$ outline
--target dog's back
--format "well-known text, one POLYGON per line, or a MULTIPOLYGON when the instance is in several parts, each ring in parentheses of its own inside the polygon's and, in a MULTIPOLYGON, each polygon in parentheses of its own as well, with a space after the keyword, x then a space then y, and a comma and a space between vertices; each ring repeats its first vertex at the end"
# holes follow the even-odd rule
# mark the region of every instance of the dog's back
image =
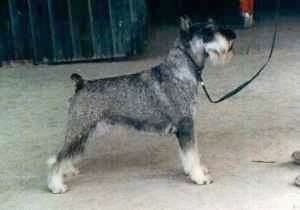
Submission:
POLYGON ((88 120, 101 121, 102 120, 112 124, 124 124, 139 129, 152 131, 155 130, 163 130, 170 120, 170 115, 173 110, 168 110, 173 108, 170 104, 169 98, 160 86, 163 82, 167 83, 167 75, 161 75, 159 67, 139 73, 116 77, 92 80, 84 80, 79 74, 72 74, 71 79, 75 81, 75 93, 70 102, 70 113, 76 113, 69 116, 76 118, 81 115, 89 115, 88 120))

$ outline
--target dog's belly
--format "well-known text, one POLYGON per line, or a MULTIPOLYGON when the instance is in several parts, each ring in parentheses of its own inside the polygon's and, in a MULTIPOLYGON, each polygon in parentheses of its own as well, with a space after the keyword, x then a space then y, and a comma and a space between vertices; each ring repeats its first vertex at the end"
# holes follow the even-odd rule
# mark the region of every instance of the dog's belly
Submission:
POLYGON ((173 131, 175 126, 169 118, 161 114, 156 113, 156 114, 146 116, 146 115, 133 116, 112 115, 103 120, 105 121, 104 122, 109 124, 112 125, 116 125, 134 128, 134 129, 139 130, 150 132, 163 133, 169 133, 173 131))

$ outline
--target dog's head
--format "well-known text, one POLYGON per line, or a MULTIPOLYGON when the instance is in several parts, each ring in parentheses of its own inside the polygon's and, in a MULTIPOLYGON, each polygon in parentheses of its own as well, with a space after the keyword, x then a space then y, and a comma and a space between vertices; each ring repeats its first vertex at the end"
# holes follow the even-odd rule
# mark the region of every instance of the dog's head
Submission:
POLYGON ((180 18, 180 39, 185 48, 188 48, 192 54, 196 62, 202 63, 204 54, 208 55, 213 64, 222 64, 226 63, 230 61, 233 55, 233 46, 236 35, 233 30, 216 26, 214 22, 211 20, 204 24, 192 24, 189 18, 185 16, 180 18))

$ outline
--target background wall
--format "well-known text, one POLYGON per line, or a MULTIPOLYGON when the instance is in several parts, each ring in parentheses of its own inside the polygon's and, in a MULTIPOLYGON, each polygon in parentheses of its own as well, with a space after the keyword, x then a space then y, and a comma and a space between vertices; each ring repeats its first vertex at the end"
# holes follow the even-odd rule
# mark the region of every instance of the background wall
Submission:
MULTIPOLYGON (((197 19, 205 19, 208 17, 212 17, 222 22, 233 24, 239 24, 241 20, 239 17, 239 0, 162 0, 147 0, 149 16, 151 23, 156 24, 162 24, 175 23, 180 15, 187 14, 197 19)), ((255 0, 255 11, 259 13, 264 12, 272 11, 275 7, 275 0, 255 0)), ((300 4, 300 0, 281 0, 281 10, 289 9, 293 9, 288 11, 290 12, 295 11, 299 12, 300 4)))

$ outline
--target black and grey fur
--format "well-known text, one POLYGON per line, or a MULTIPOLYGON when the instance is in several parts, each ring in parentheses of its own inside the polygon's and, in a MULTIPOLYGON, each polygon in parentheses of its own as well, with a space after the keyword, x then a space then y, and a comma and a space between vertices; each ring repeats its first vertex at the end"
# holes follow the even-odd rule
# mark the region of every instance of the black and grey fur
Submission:
POLYGON ((212 181, 205 168, 201 165, 198 153, 194 122, 196 98, 197 94, 199 66, 203 68, 206 57, 210 57, 215 61, 225 60, 230 54, 235 36, 234 32, 228 29, 219 28, 211 23, 203 26, 191 25, 189 18, 180 18, 180 34, 169 54, 161 64, 148 70, 135 74, 111 78, 91 80, 84 80, 79 74, 72 74, 71 79, 75 81, 75 93, 70 102, 65 143, 57 155, 49 160, 50 170, 48 178, 48 187, 52 193, 62 193, 68 190, 62 179, 67 172, 78 173, 78 170, 73 167, 73 160, 84 151, 85 144, 92 128, 99 124, 100 129, 110 125, 126 125, 139 130, 162 133, 175 134, 179 141, 180 153, 185 173, 190 176, 191 180, 198 184, 208 184, 212 181))

